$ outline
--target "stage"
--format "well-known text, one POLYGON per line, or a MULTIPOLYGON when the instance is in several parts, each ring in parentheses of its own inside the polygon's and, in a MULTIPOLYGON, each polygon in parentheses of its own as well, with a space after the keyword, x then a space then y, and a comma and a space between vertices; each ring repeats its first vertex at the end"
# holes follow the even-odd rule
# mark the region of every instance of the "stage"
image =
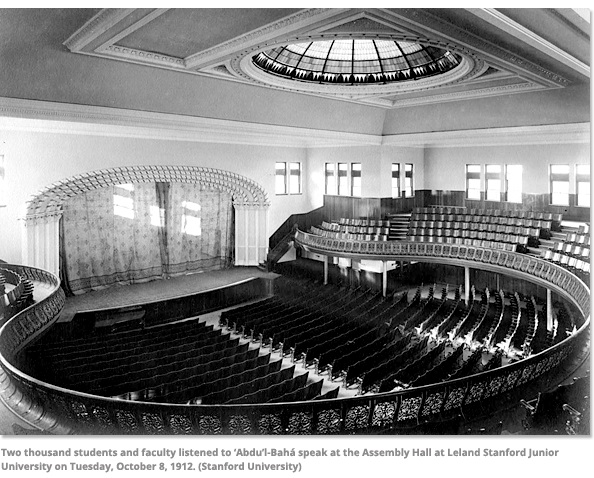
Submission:
POLYGON ((277 274, 265 272, 256 267, 235 267, 227 269, 191 274, 177 277, 130 285, 116 286, 67 298, 66 303, 58 322, 69 322, 77 313, 122 307, 127 307, 183 297, 210 290, 224 287, 253 278, 275 278, 277 274))

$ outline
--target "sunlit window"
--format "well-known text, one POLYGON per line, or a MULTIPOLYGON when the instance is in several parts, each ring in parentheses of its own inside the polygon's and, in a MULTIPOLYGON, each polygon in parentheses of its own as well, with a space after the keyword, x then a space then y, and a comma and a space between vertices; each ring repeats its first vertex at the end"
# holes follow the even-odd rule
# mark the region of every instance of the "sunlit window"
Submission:
POLYGON ((569 165, 550 165, 550 182, 551 204, 556 205, 569 205, 569 165))
POLYGON ((501 201, 502 182, 501 177, 501 172, 502 168, 501 165, 486 165, 485 180, 486 194, 485 196, 487 201, 501 201))
POLYGON ((414 176, 413 178, 414 166, 410 163, 405 163, 404 187, 403 191, 405 197, 412 197, 414 194, 414 176))
POLYGON ((522 201, 522 177, 523 169, 521 165, 506 165, 506 199, 508 202, 521 203, 522 201))
POLYGON ((481 166, 478 164, 466 164, 466 199, 479 200, 481 199, 481 189, 480 185, 481 181, 481 166))
POLYGON ((287 183, 286 179, 287 173, 287 162, 276 162, 275 171, 275 195, 283 195, 287 194, 287 183))
POLYGON ((115 192, 113 197, 114 203, 114 214, 118 216, 130 219, 134 219, 135 215, 134 210, 134 200, 133 198, 134 184, 119 184, 114 187, 115 192))
POLYGON ((347 163, 338 163, 338 195, 349 196, 348 177, 348 167, 347 163))
POLYGON ((336 186, 335 167, 335 163, 325 163, 325 194, 331 195, 336 194, 336 186))
POLYGON ((361 163, 351 163, 351 195, 354 196, 360 197, 362 188, 361 183, 362 179, 361 178, 361 163))
POLYGON ((590 164, 580 164, 576 166, 576 205, 580 207, 590 207, 590 164))
POLYGON ((277 162, 275 170, 275 191, 276 195, 297 194, 301 194, 301 163, 297 162, 292 162, 288 163, 284 162, 277 162))
POLYGON ((201 208, 200 204, 188 201, 183 201, 182 203, 183 211, 181 225, 181 232, 190 235, 197 236, 201 236, 201 221, 200 214, 201 208))
POLYGON ((289 194, 301 194, 301 163, 295 162, 291 162, 289 165, 289 194))
POLYGON ((400 197, 401 194, 400 189, 400 163, 392 163, 391 177, 392 197, 395 198, 400 197))
POLYGON ((5 164, 5 160, 3 155, 0 155, 0 207, 4 206, 5 204, 5 164))

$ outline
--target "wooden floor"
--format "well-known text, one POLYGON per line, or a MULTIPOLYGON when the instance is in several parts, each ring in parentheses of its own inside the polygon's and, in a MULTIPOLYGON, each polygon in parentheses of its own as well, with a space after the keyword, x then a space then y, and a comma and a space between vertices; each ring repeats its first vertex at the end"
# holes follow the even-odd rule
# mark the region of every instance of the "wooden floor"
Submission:
POLYGON ((276 274, 263 272, 256 267, 234 267, 232 268, 202 273, 196 273, 178 277, 137 284, 121 286, 116 286, 68 298, 58 321, 63 322, 70 321, 76 313, 118 307, 124 307, 180 297, 226 286, 255 277, 267 277, 276 276, 276 274))

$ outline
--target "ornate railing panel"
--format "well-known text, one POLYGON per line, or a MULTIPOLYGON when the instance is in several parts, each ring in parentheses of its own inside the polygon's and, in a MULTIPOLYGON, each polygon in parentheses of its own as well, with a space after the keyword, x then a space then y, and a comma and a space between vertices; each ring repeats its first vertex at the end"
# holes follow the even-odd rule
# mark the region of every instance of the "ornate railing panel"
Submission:
MULTIPOLYGON (((528 358, 500 368, 452 381, 399 391, 341 399, 275 404, 239 405, 179 405, 116 400, 72 391, 45 383, 23 373, 16 366, 17 353, 30 341, 55 321, 65 301, 56 277, 37 269, 20 267, 18 273, 51 284, 54 288, 47 298, 33 305, 11 319, 0 330, 0 394, 10 406, 34 423, 56 433, 190 434, 338 434, 372 433, 444 420, 458 415, 461 409, 468 410, 483 400, 501 400, 506 393, 536 379, 545 379, 580 345, 589 325, 589 317, 577 332, 549 349, 528 358)), ((295 239, 303 246, 341 256, 349 248, 356 248, 368 258, 392 258, 448 260, 461 264, 473 264, 482 268, 492 267, 502 273, 519 273, 528 280, 533 276, 554 288, 584 311, 589 311, 589 291, 585 284, 570 273, 538 259, 511 253, 500 253, 463 246, 406 243, 378 244, 337 244, 319 242, 317 238, 298 231, 295 239)))

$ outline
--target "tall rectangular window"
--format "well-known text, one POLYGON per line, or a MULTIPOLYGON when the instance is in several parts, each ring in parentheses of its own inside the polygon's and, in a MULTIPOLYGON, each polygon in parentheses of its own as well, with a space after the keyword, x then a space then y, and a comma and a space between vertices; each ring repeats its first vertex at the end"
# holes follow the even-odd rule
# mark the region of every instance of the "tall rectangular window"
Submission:
POLYGON ((551 204, 556 205, 569 205, 569 165, 550 165, 550 182, 551 204))
POLYGON ((360 197, 362 188, 361 167, 361 163, 351 163, 351 196, 355 196, 360 197))
POLYGON ((338 195, 349 196, 348 173, 348 163, 338 163, 338 195))
POLYGON ((474 200, 480 200, 481 196, 480 192, 481 190, 480 186, 481 180, 481 165, 475 164, 466 164, 466 198, 474 200))
POLYGON ((5 206, 5 163, 4 156, 0 154, 0 207, 5 206))
POLYGON ((576 205, 580 207, 590 207, 590 164, 580 164, 576 166, 576 205))
POLYGON ((502 182, 501 177, 501 165, 486 165, 485 178, 485 186, 486 192, 485 196, 486 200, 491 201, 501 201, 502 182))
POLYGON ((275 171, 276 171, 275 178, 275 195, 283 195, 287 194, 287 182, 286 178, 287 174, 287 162, 276 162, 276 166, 275 171))
POLYGON ((506 199, 508 202, 521 203, 522 201, 522 175, 523 169, 521 165, 506 165, 506 199))
POLYGON ((275 170, 275 191, 276 195, 297 194, 301 194, 301 163, 297 162, 292 162, 288 163, 284 162, 277 162, 275 170))
POLYGON ((414 185, 413 168, 413 164, 409 163, 405 163, 405 167, 404 188, 403 192, 405 197, 412 197, 414 193, 414 185))
POLYGON ((392 177, 391 181, 392 197, 395 198, 400 197, 401 193, 400 186, 400 163, 392 163, 391 177, 392 177))
POLYGON ((289 165, 289 194, 301 194, 301 163, 297 162, 290 162, 289 165))
POLYGON ((335 163, 325 163, 325 194, 332 195, 336 194, 336 184, 335 167, 335 163))

